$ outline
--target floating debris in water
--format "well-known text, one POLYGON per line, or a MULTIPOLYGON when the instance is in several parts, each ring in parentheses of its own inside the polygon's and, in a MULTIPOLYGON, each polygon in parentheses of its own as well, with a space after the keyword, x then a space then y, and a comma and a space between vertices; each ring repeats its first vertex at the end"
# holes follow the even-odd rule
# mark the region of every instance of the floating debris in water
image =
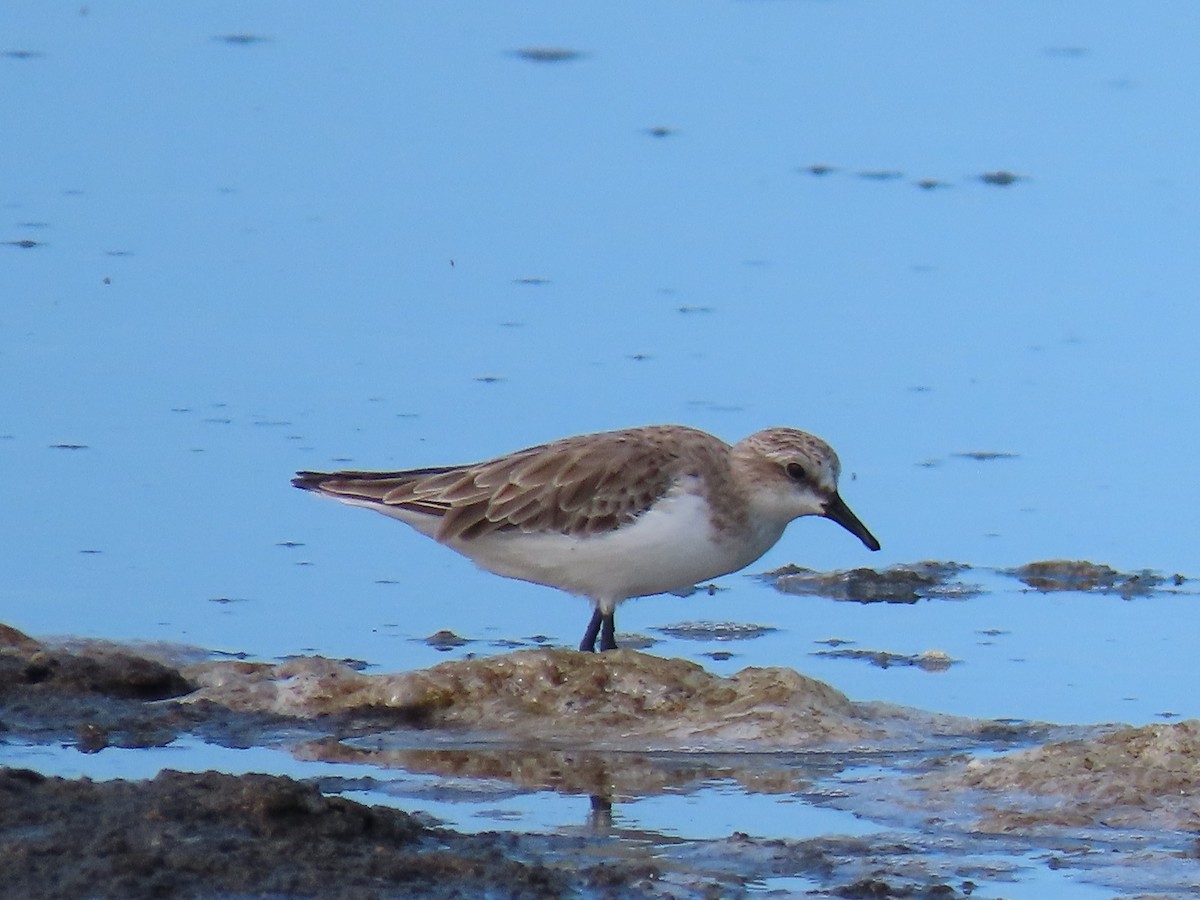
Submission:
POLYGON ((983 451, 967 451, 952 453, 951 455, 958 458, 969 459, 977 461, 991 461, 1005 459, 1015 459, 1019 458, 1019 454, 1002 451, 983 451))
POLYGON ((90 449, 89 445, 76 443, 57 443, 57 444, 48 445, 50 449, 71 450, 75 450, 90 449))
POLYGON ((270 42, 270 38, 263 36, 245 33, 235 33, 231 34, 214 36, 213 40, 236 46, 244 46, 263 43, 270 42))
POLYGON ((690 597, 702 592, 708 596, 714 596, 719 592, 728 590, 728 588, 723 588, 715 583, 710 583, 674 590, 669 592, 671 595, 682 598, 690 597))
POLYGON ((864 660, 880 668, 888 668, 898 666, 910 666, 933 672, 945 671, 958 662, 942 651, 928 650, 918 654, 902 654, 886 651, 847 648, 813 651, 811 655, 830 658, 864 660))
POLYGON ((837 167, 831 165, 818 163, 806 166, 798 170, 818 177, 824 176, 832 173, 838 171, 837 167))
POLYGON ((664 138, 674 135, 678 133, 676 129, 665 126, 653 126, 644 130, 647 135, 658 138, 664 138))
POLYGON ((447 629, 443 629, 436 632, 423 639, 424 643, 435 649, 443 652, 463 646, 471 642, 471 641, 458 635, 452 631, 447 629))
POLYGON ((212 650, 210 652, 212 656, 228 659, 239 660, 246 660, 250 659, 250 653, 243 651, 212 650))
MULTIPOLYGON (((1122 573, 1104 564, 1096 564, 1088 561, 1050 560, 1030 563, 1013 569, 1000 570, 1001 574, 1016 577, 1033 590, 1045 593, 1066 591, 1116 594, 1128 599, 1134 596, 1153 593, 1161 589, 1166 582, 1165 578, 1149 570, 1132 573, 1122 573)), ((1171 580, 1173 586, 1178 588, 1184 581, 1183 576, 1176 574, 1171 580)))
POLYGON ((582 52, 561 47, 545 46, 537 46, 533 47, 521 48, 513 52, 518 57, 532 62, 545 63, 554 63, 578 60, 585 56, 582 52))
MULTIPOLYGON (((555 646, 559 643, 547 635, 536 634, 525 638, 502 638, 491 642, 491 646, 503 649, 519 649, 532 647, 546 647, 555 646)), ((629 636, 621 635, 623 641, 629 636)))
POLYGON ((1049 56, 1065 58, 1081 58, 1091 54, 1088 48, 1080 46, 1054 46, 1045 48, 1044 53, 1049 56))
POLYGON ((927 561, 913 564, 893 566, 882 571, 864 568, 825 573, 794 565, 789 565, 759 576, 783 593, 826 597, 837 600, 860 602, 914 603, 921 599, 963 599, 981 594, 979 587, 958 581, 957 575, 971 567, 957 563, 927 561))
POLYGON ((638 651, 645 650, 659 643, 660 640, 651 636, 639 633, 619 633, 616 635, 620 647, 638 651))
POLYGON ((674 638, 693 641, 712 640, 720 641, 751 640, 779 630, 775 627, 733 622, 715 622, 700 621, 682 623, 656 628, 655 630, 674 638))
POLYGON ((880 181, 888 181, 900 179, 904 176, 904 173, 898 170, 864 170, 856 173, 859 178, 867 180, 880 181))
POLYGON ((1026 180, 1026 177, 1004 170, 999 170, 982 173, 978 179, 986 184, 1000 186, 1009 186, 1019 181, 1026 180))
POLYGON ((833 637, 814 641, 817 644, 823 644, 830 647, 837 647, 856 643, 855 641, 847 639, 833 637))
POLYGON ((524 277, 518 277, 513 279, 513 283, 523 285, 538 286, 547 285, 552 283, 551 279, 537 276, 528 276, 524 277))

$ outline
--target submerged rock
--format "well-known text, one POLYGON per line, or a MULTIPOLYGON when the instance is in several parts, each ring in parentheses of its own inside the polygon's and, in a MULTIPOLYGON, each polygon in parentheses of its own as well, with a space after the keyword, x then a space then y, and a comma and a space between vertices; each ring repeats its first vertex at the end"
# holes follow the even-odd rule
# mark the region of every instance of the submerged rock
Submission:
POLYGON ((443 629, 434 633, 423 639, 428 646, 440 651, 446 651, 463 646, 471 642, 469 639, 460 636, 450 630, 443 629))
POLYGON ((0 873, 6 896, 150 898, 270 897, 375 898, 438 900, 473 897, 543 900, 564 897, 629 898, 633 899, 747 897, 747 883, 794 877, 825 887, 820 896, 960 898, 972 893, 972 880, 1009 879, 1014 866, 1002 860, 970 858, 954 847, 946 857, 946 837, 880 835, 763 839, 739 832, 710 840, 612 840, 602 820, 580 834, 461 833, 396 809, 325 795, 317 785, 279 776, 164 771, 151 780, 98 782, 47 777, 28 770, 0 768, 0 873))
POLYGON ((570 893, 590 867, 550 869, 535 860, 514 860, 499 836, 474 837, 424 825, 406 812, 323 795, 316 787, 281 776, 162 772, 152 780, 98 782, 47 777, 28 770, 0 768, 0 878, 7 896, 148 898, 238 896, 448 898, 470 896, 552 897, 570 893))
MULTIPOLYGON (((1122 573, 1106 565, 1085 561, 1063 560, 1048 560, 1029 563, 1003 573, 1017 578, 1033 590, 1044 593, 1063 591, 1090 592, 1119 595, 1127 599, 1137 595, 1150 594, 1162 587, 1166 579, 1149 570, 1132 573, 1122 573)), ((1176 575, 1173 580, 1173 586, 1177 587, 1185 581, 1182 576, 1176 575)))
POLYGON ((18 687, 32 688, 42 684, 44 693, 81 695, 94 694, 124 699, 161 700, 188 694, 194 687, 176 669, 126 648, 104 642, 91 642, 86 653, 78 653, 67 647, 45 645, 8 626, 0 625, 0 692, 18 687))
POLYGON ((694 744, 706 738, 734 741, 808 742, 853 741, 883 734, 843 695, 825 684, 783 668, 748 668, 727 679, 711 674, 695 663, 622 650, 597 655, 557 649, 535 649, 480 659, 450 661, 425 670, 391 675, 363 675, 321 658, 295 659, 279 665, 226 663, 204 664, 189 671, 201 689, 194 696, 233 708, 300 716, 351 712, 357 709, 390 710, 398 721, 429 727, 470 728, 538 738, 578 739, 586 736, 590 742, 694 744))
POLYGON ((660 658, 627 649, 598 654, 538 648, 493 657, 445 662, 425 670, 389 675, 364 675, 322 658, 293 659, 278 665, 229 662, 203 664, 186 670, 200 689, 188 700, 214 702, 234 710, 300 717, 364 714, 399 725, 479 731, 509 738, 601 747, 667 747, 691 749, 845 747, 919 744, 946 731, 964 735, 984 725, 976 720, 937 716, 883 704, 854 703, 832 687, 787 668, 747 668, 729 677, 716 676, 690 661, 660 658))
POLYGON ((938 597, 952 599, 961 599, 979 594, 979 589, 958 580, 958 575, 970 567, 952 562, 925 561, 911 564, 893 566, 881 571, 865 568, 831 572, 820 572, 799 566, 791 565, 764 574, 762 578, 782 593, 828 597, 832 599, 859 602, 915 603, 921 599, 938 597))
POLYGON ((941 650, 928 650, 915 654, 902 654, 889 651, 842 647, 828 650, 815 651, 813 655, 825 657, 866 661, 880 668, 888 668, 896 666, 911 666, 932 672, 942 672, 959 662, 941 650))
POLYGON ((367 675, 343 661, 299 657, 273 664, 231 660, 197 662, 187 653, 84 641, 50 645, 0 627, 0 723, 7 743, 73 744, 82 754, 167 743, 183 733, 223 746, 271 746, 305 759, 366 764, 344 777, 334 768, 307 784, 273 776, 163 773, 148 782, 66 780, 0 767, 0 878, 13 896, 668 896, 736 896, 750 879, 805 876, 835 896, 978 896, 972 881, 1008 876, 1031 853, 1129 891, 1185 894, 1195 882, 1195 835, 1200 825, 1200 723, 1072 729, 951 717, 849 699, 829 686, 785 668, 750 668, 723 678, 683 660, 661 659, 626 649, 600 655, 545 648, 443 664, 419 672, 367 675), (733 834, 722 839, 623 838, 614 805, 647 797, 712 790, 734 784, 747 794, 780 794, 898 826, 899 831, 798 841, 733 834), (406 814, 328 796, 331 791, 366 791, 400 800, 429 792, 446 802, 473 802, 532 789, 579 795, 581 827, 556 834, 459 834, 406 814), (189 694, 150 701, 163 685, 195 687, 189 694), (390 767, 441 779, 389 778, 390 767))
POLYGON ((658 628, 656 630, 680 640, 713 641, 727 642, 755 639, 777 631, 776 627, 734 622, 717 622, 700 621, 696 622, 684 622, 658 628))
POLYGON ((1195 832, 1200 829, 1200 720, 1120 728, 1100 737, 1054 742, 999 758, 974 759, 955 770, 918 778, 915 783, 922 792, 961 802, 965 792, 980 792, 972 815, 977 817, 972 826, 982 831, 1006 833, 1052 832, 1065 827, 1080 828, 1166 830, 1195 832))
MULTIPOLYGON (((545 648, 446 662, 428 669, 394 674, 364 674, 352 662, 300 656, 275 663, 223 659, 173 666, 161 647, 155 659, 99 641, 46 646, 14 631, 0 634, 0 719, 11 732, 37 740, 67 741, 89 752, 108 746, 160 746, 187 732, 234 746, 249 746, 284 727, 306 737, 444 731, 452 742, 471 732, 475 741, 531 741, 541 746, 611 749, 761 750, 925 747, 946 737, 977 733, 989 723, 876 703, 854 703, 831 686, 784 667, 750 667, 724 678, 686 660, 661 658, 629 649, 600 654, 545 648)), ((194 652, 177 651, 180 659, 194 658, 194 652)))

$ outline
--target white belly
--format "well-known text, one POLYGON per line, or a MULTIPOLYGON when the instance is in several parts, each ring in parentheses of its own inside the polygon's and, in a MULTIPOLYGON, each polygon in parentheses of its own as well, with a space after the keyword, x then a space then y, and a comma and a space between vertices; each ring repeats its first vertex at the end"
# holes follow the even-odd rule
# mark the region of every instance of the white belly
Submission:
POLYGON ((452 541, 447 545, 472 559, 482 568, 501 575, 555 587, 593 599, 606 611, 627 598, 689 588, 698 583, 738 570, 763 555, 781 537, 783 525, 743 535, 713 532, 707 505, 696 494, 680 492, 665 499, 631 523, 612 532, 581 538, 558 534, 525 534, 514 531, 495 532, 469 541, 452 541))

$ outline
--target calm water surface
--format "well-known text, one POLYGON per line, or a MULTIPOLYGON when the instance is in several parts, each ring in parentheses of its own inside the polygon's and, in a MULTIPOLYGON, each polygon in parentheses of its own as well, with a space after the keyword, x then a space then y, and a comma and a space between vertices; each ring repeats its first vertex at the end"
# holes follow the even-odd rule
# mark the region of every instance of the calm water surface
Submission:
POLYGON ((768 424, 793 424, 827 437, 843 457, 843 495, 885 545, 876 555, 828 522, 800 521, 753 572, 793 562, 824 570, 935 559, 968 563, 984 593, 969 600, 862 606, 780 595, 750 576, 726 576, 717 595, 643 600, 622 608, 621 630, 642 632, 688 620, 747 621, 780 629, 763 639, 718 647, 666 638, 652 652, 692 657, 721 672, 752 664, 792 665, 861 699, 879 698, 968 715, 1137 723, 1200 714, 1189 677, 1197 605, 1191 590, 1142 598, 1034 593, 990 570, 1048 558, 1090 559, 1122 569, 1194 574, 1200 484, 1194 476, 1199 200, 1194 158, 1200 124, 1187 114, 1200 83, 1193 56, 1200 11, 1193 3, 1132 4, 891 5, 835 2, 570 5, 383 4, 295 10, 281 3, 203 5, 14 3, 0 10, 0 166, 0 388, 1 620, 29 632, 182 642, 268 658, 307 650, 403 670, 446 658, 417 640, 444 627, 477 641, 456 653, 494 651, 489 642, 540 635, 574 644, 587 618, 585 605, 545 589, 498 579, 383 518, 321 502, 288 486, 295 468, 390 468, 470 461, 569 433, 654 422, 686 422, 733 440, 768 424), (832 636, 904 654, 939 649, 962 662, 943 674, 811 657, 832 636), (563 48, 578 54, 555 62, 528 59, 527 48, 563 48), (1020 176, 1004 186, 979 177, 996 171, 1020 176), (737 655, 718 664, 701 655, 717 648, 737 655), (983 462, 960 453, 1013 454, 983 462))

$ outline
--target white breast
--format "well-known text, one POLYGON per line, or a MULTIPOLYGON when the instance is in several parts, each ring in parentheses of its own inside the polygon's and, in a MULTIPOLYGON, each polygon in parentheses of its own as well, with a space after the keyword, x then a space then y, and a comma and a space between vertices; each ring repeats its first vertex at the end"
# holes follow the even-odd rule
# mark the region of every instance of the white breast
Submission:
POLYGON ((783 526, 742 534, 714 531, 704 499, 682 485, 627 526, 599 535, 579 538, 561 534, 529 534, 512 531, 496 532, 467 541, 452 541, 447 546, 473 559, 481 568, 501 575, 555 587, 596 600, 605 611, 624 599, 686 588, 746 566, 767 551, 782 535, 783 526))

